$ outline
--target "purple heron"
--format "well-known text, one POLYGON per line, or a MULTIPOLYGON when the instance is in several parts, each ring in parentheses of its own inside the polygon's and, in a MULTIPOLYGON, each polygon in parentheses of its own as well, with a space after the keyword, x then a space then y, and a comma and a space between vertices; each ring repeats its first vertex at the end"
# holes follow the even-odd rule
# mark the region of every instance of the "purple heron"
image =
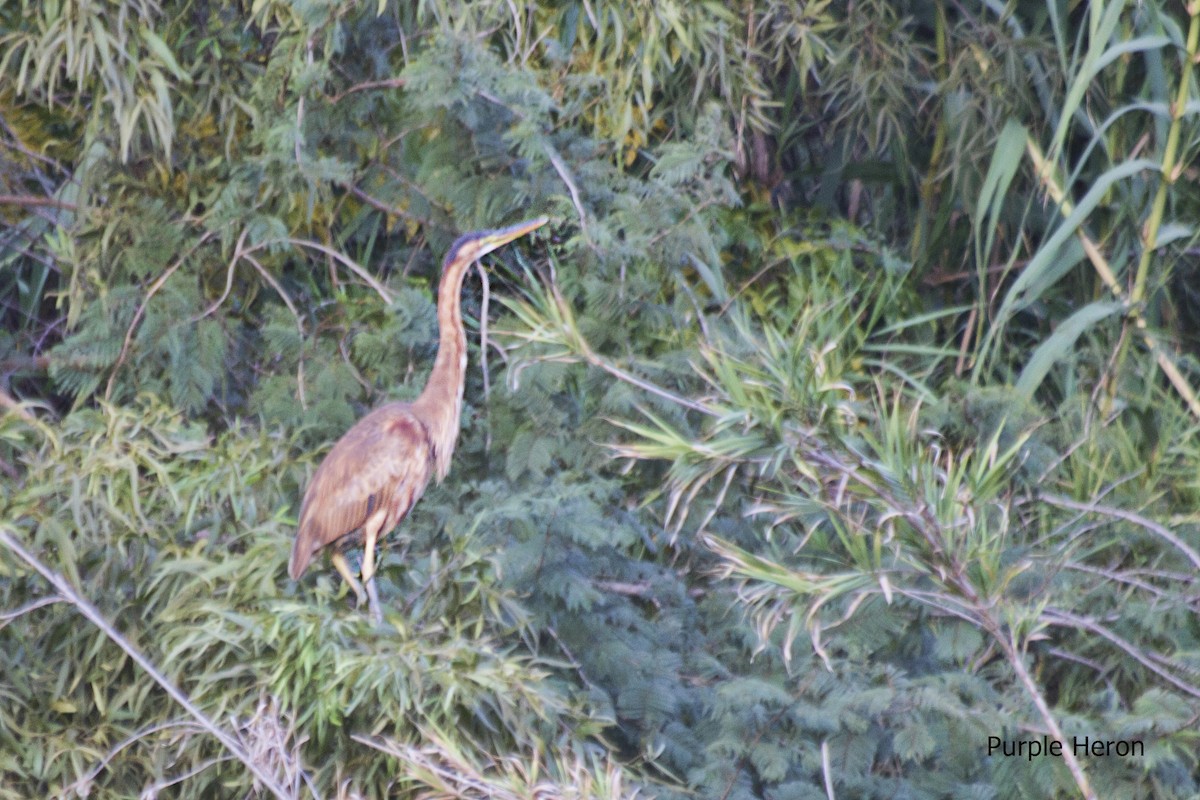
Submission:
POLYGON ((541 217, 505 228, 469 233, 455 241, 444 259, 437 300, 439 343, 436 358, 425 388, 413 402, 392 402, 378 407, 353 425, 335 444, 316 471, 305 493, 289 564, 290 578, 299 579, 316 553, 334 543, 331 562, 362 603, 365 595, 377 624, 383 620, 375 584, 375 550, 377 542, 403 520, 421 496, 433 475, 440 482, 446 476, 459 432, 467 357, 466 338, 461 316, 461 291, 467 268, 485 254, 544 225, 549 219, 541 217), (354 575, 341 549, 361 542, 364 546, 360 582, 354 575))

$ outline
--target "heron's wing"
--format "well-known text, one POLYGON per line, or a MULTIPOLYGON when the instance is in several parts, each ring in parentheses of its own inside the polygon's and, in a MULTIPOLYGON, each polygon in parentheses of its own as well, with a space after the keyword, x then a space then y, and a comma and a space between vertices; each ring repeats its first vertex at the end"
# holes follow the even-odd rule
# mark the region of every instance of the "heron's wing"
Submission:
POLYGON ((316 472, 305 494, 289 569, 293 579, 302 574, 313 554, 325 546, 355 531, 382 508, 388 510, 383 535, 408 513, 427 485, 432 469, 433 446, 426 427, 407 404, 389 404, 373 411, 353 426, 333 447, 316 472))

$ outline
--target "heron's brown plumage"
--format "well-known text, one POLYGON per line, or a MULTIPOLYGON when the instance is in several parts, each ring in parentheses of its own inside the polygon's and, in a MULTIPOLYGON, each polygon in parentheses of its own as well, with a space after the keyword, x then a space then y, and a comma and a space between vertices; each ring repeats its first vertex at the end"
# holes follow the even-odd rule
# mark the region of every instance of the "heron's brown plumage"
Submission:
POLYGON ((329 452, 315 474, 306 492, 289 564, 289 575, 296 580, 304 573, 314 554, 326 546, 348 537, 361 528, 377 511, 387 509, 380 531, 388 532, 405 517, 424 491, 434 469, 434 446, 428 430, 407 403, 390 403, 378 408, 356 423, 329 452))
MULTIPOLYGON (((374 545, 407 515, 433 477, 440 482, 447 474, 459 429, 467 354, 465 334, 461 319, 460 296, 466 270, 478 257, 545 224, 545 217, 497 230, 466 234, 452 245, 444 260, 437 305, 439 343, 434 365, 425 388, 413 403, 389 403, 375 410, 358 422, 336 443, 317 470, 305 494, 289 564, 289 575, 298 580, 319 550, 360 533, 365 542, 362 576, 377 619, 382 619, 374 592, 374 545)), ((362 599, 362 591, 341 555, 334 553, 334 565, 362 599)))

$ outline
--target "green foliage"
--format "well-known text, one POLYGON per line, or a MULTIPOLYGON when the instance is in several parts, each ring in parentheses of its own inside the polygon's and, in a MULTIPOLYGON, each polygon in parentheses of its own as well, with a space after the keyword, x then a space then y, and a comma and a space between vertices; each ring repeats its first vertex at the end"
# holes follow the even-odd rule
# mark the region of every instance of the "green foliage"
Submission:
MULTIPOLYGON (((494 587, 493 565, 464 536, 411 564, 403 590, 410 599, 387 629, 375 630, 337 594, 343 588, 323 576, 315 596, 303 601, 279 579, 292 522, 276 511, 297 489, 298 470, 280 470, 290 442, 240 429, 212 441, 158 406, 74 413, 63 429, 29 452, 24 483, 5 499, 4 529, 21 536, 95 599, 105 615, 166 668, 166 673, 215 719, 248 726, 247 740, 268 747, 255 725, 282 725, 279 758, 309 765, 308 780, 329 787, 348 774, 362 791, 379 791, 395 778, 376 750, 353 739, 355 733, 405 743, 421 728, 454 730, 482 753, 503 752, 553 738, 568 717, 587 730, 588 724, 561 692, 544 682, 550 666, 513 650, 527 624, 520 609, 494 587), (63 508, 63 517, 37 515, 39 507, 63 508)), ((6 762, 3 796, 63 795, 82 785, 109 796, 128 796, 154 784, 165 788, 195 768, 197 775, 179 784, 179 796, 211 796, 224 781, 241 781, 241 768, 224 758, 212 763, 212 743, 179 717, 171 702, 106 638, 61 603, 46 608, 28 607, 7 623, 4 671, 8 676, 0 719, 6 762)), ((36 577, 8 554, 0 563, 5 608, 46 596, 36 577)), ((17 433, 17 421, 9 417, 5 433, 17 433)))
MULTIPOLYGON (((1088 796, 1194 796, 1200 783, 1194 749, 1196 624, 1188 577, 1199 568, 1195 341, 1196 77, 1200 16, 1178 4, 881 2, 559 2, 79 3, 0 6, 0 317, 0 531, 36 550, 297 796, 629 796, 725 798, 1088 796), (472 345, 461 437, 450 479, 431 488, 382 554, 380 582, 389 624, 371 629, 323 563, 294 586, 283 570, 300 494, 317 458, 368 406, 418 393, 434 353, 437 259, 459 232, 549 212, 556 230, 491 257, 490 308, 470 275, 462 307, 470 329, 489 316, 489 338, 472 345), (1145 759, 1030 762, 984 757, 986 737, 1053 730, 1146 741, 1145 759)), ((240 796, 253 792, 245 761, 182 712, 114 640, 84 622, 11 552, 0 553, 0 797, 56 794, 240 796)))
POLYGON ((141 135, 169 156, 174 138, 175 117, 172 96, 176 82, 188 83, 189 77, 176 60, 169 45, 153 27, 161 14, 160 6, 151 0, 121 4, 125 13, 113 15, 101 4, 71 2, 46 4, 22 2, 5 13, 6 22, 19 24, 5 30, 0 40, 0 72, 15 76, 15 91, 39 96, 37 100, 50 104, 59 93, 63 83, 81 106, 84 98, 91 98, 91 124, 106 125, 109 117, 117 131, 122 161, 128 158, 135 136, 141 135))
MULTIPOLYGON (((687 422, 645 410, 620 424, 628 436, 613 448, 620 457, 670 464, 661 488, 664 518, 679 532, 672 545, 699 558, 688 544, 692 530, 718 557, 721 574, 734 580, 763 646, 780 654, 783 668, 803 688, 817 669, 836 677, 882 663, 902 671, 885 682, 894 697, 870 682, 837 685, 836 698, 867 714, 789 733, 782 721, 811 696, 757 681, 721 686, 740 713, 771 721, 762 730, 741 728, 734 712, 711 705, 720 734, 709 743, 713 773, 688 780, 717 794, 744 781, 771 786, 793 782, 821 743, 838 741, 846 758, 835 763, 837 780, 862 792, 960 795, 979 782, 1008 785, 1032 796, 1071 791, 1088 781, 1136 797, 1173 774, 1171 793, 1187 796, 1195 784, 1177 779, 1194 768, 1189 759, 1154 759, 1154 771, 1116 760, 1090 761, 1077 778, 1057 765, 978 761, 988 736, 1012 728, 1012 714, 1027 714, 1023 729, 1047 725, 1129 739, 1128 714, 1148 693, 1169 692, 1180 707, 1196 708, 1188 577, 1200 563, 1192 538, 1194 520, 1180 537, 1162 522, 1171 507, 1158 502, 1174 479, 1158 477, 1165 454, 1145 449, 1136 419, 1112 419, 1104 432, 1123 445, 1083 453, 1095 436, 1081 417, 1050 419, 1013 390, 946 387, 947 401, 934 413, 921 413, 925 385, 904 381, 885 391, 883 377, 895 373, 937 375, 954 353, 910 346, 925 324, 889 325, 889 311, 903 301, 902 277, 813 246, 778 275, 768 275, 720 314, 706 320, 692 360, 703 392, 675 400, 695 413, 687 422), (1106 701, 1096 705, 1094 670, 1099 663, 1111 670, 1106 701), (956 703, 922 706, 931 692, 943 699, 950 679, 965 693, 956 703), (879 353, 894 369, 870 374, 867 352, 879 353), (1075 470, 1086 465, 1089 484, 1082 490, 1075 470), (745 518, 762 520, 761 530, 737 522, 745 518)), ((615 373, 612 363, 588 349, 561 297, 532 293, 516 310, 527 330, 518 339, 532 358, 577 359, 615 373)), ((1144 735, 1183 753, 1188 726, 1175 724, 1144 735)), ((821 698, 822 713, 833 712, 833 699, 821 698)), ((725 653, 720 662, 729 671, 736 662, 725 653)))

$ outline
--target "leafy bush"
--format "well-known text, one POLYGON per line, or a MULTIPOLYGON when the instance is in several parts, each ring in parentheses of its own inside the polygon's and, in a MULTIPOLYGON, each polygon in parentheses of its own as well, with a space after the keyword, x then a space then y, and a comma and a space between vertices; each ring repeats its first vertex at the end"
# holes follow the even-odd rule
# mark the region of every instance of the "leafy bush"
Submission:
POLYGON ((0 8, 0 210, 0 316, 0 626, 0 796, 84 795, 281 795, 498 797, 565 794, 740 797, 1194 796, 1200 776, 1188 730, 1195 716, 1196 418, 1194 265, 1196 71, 1200 15, 1178 5, 861 3, 463 2, 294 4, 269 0, 251 5, 11 3, 0 8), (417 394, 432 355, 437 257, 458 233, 541 212, 556 217, 555 235, 498 253, 485 291, 470 280, 463 316, 489 331, 472 354, 461 439, 451 479, 429 491, 383 555, 380 588, 391 612, 382 630, 366 625, 328 569, 293 585, 282 574, 297 501, 316 459, 371 404, 417 394), (1144 759, 982 759, 988 735, 1142 738, 1144 759))

